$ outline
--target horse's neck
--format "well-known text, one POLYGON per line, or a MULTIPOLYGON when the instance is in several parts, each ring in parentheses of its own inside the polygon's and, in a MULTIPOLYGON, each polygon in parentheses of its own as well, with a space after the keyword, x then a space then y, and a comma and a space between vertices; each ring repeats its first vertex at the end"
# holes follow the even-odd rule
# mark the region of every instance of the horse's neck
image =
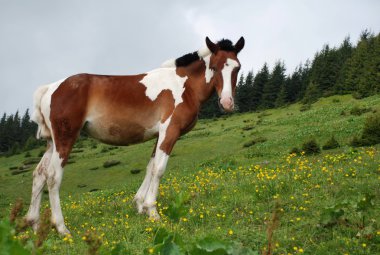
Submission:
POLYGON ((209 99, 213 93, 214 89, 211 83, 206 83, 206 68, 205 64, 203 60, 200 60, 193 63, 186 67, 182 68, 178 71, 182 73, 187 76, 188 76, 188 80, 191 93, 194 95, 194 100, 196 100, 199 105, 199 106, 209 99))

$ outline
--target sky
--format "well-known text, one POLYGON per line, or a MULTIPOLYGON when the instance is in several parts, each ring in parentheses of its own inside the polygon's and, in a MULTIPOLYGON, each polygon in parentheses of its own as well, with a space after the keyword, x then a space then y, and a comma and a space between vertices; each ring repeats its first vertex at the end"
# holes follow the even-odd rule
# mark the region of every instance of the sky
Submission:
POLYGON ((178 57, 203 47, 206 35, 215 42, 226 37, 235 43, 243 35, 246 42, 245 47, 239 55, 243 73, 252 70, 256 73, 266 61, 271 68, 277 60, 284 61, 288 73, 292 72, 296 66, 312 57, 323 45, 338 46, 347 35, 355 45, 363 29, 369 29, 375 33, 380 33, 380 0, 270 0, 266 1, 246 0, 235 1, 229 0, 209 0, 205 1, 187 0, 144 0, 134 1, 112 0, 108 1, 96 0, 67 0, 63 1, 47 0, 0 0, 0 113, 14 114, 18 109, 23 114, 27 108, 32 109, 33 93, 38 86, 50 83, 78 73, 114 74, 118 75, 143 73, 159 67, 165 60, 178 57))

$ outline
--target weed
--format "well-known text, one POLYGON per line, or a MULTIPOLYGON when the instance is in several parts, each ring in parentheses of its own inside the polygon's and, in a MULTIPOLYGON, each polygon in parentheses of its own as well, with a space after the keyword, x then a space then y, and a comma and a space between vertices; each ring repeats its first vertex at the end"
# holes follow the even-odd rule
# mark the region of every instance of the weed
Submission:
POLYGON ((107 168, 120 164, 121 162, 117 160, 111 160, 104 162, 103 165, 104 168, 107 168))
POLYGON ((51 216, 51 212, 49 208, 46 208, 43 212, 40 219, 39 224, 39 226, 36 235, 37 237, 35 241, 35 246, 37 247, 41 247, 44 242, 47 238, 50 231, 52 227, 51 221, 50 220, 51 216))
POLYGON ((374 145, 380 143, 380 113, 370 115, 366 120, 360 137, 353 137, 353 138, 350 144, 355 147, 363 146, 367 146, 374 145))
POLYGON ((294 147, 290 150, 289 154, 294 154, 298 155, 302 152, 301 151, 298 147, 294 147))
POLYGON ((304 155, 308 155, 317 154, 321 152, 320 148, 318 144, 314 138, 308 140, 302 144, 302 151, 306 154, 304 155))
POLYGON ((303 104, 300 108, 299 110, 302 112, 307 111, 311 109, 311 104, 309 103, 305 104, 303 104))
POLYGON ((356 105, 350 110, 350 114, 352 115, 359 116, 367 112, 369 112, 373 109, 370 108, 367 108, 363 107, 363 108, 356 105))
POLYGON ((334 136, 332 136, 322 147, 323 150, 327 150, 334 149, 340 147, 340 145, 338 141, 336 140, 334 136))

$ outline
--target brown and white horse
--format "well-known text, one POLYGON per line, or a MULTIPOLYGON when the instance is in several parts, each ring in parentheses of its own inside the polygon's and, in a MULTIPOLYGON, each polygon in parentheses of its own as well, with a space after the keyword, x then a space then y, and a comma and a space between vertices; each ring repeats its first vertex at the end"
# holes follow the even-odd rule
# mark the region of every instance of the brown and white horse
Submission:
POLYGON ((224 39, 215 44, 206 37, 207 48, 164 63, 161 68, 140 75, 120 76, 79 74, 39 88, 34 93, 34 113, 32 118, 38 125, 37 138, 45 138, 48 142, 47 150, 33 173, 33 182, 31 202, 26 218, 36 231, 38 227, 42 189, 47 182, 53 223, 60 234, 70 233, 65 226, 60 204, 59 191, 63 173, 63 168, 67 161, 72 148, 82 128, 91 136, 107 144, 126 145, 143 142, 153 138, 158 138, 149 163, 144 180, 135 197, 135 201, 139 213, 147 213, 150 217, 160 218, 155 206, 160 179, 163 175, 171 152, 178 138, 194 127, 201 105, 216 91, 220 99, 220 104, 225 111, 232 111, 234 107, 234 94, 240 65, 237 55, 244 46, 244 40, 242 36, 235 45, 224 39))

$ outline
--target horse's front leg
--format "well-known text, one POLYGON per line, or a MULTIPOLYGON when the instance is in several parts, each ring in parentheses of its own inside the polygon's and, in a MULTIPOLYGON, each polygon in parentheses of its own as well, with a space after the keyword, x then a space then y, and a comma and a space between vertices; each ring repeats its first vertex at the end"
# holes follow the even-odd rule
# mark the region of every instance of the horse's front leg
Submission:
POLYGON ((151 171, 151 179, 150 184, 144 199, 143 207, 146 212, 150 218, 155 219, 159 219, 160 217, 157 211, 156 206, 156 202, 160 181, 166 169, 166 166, 172 149, 180 134, 180 130, 176 126, 168 124, 163 123, 163 128, 160 128, 159 137, 157 144, 156 150, 151 171))

